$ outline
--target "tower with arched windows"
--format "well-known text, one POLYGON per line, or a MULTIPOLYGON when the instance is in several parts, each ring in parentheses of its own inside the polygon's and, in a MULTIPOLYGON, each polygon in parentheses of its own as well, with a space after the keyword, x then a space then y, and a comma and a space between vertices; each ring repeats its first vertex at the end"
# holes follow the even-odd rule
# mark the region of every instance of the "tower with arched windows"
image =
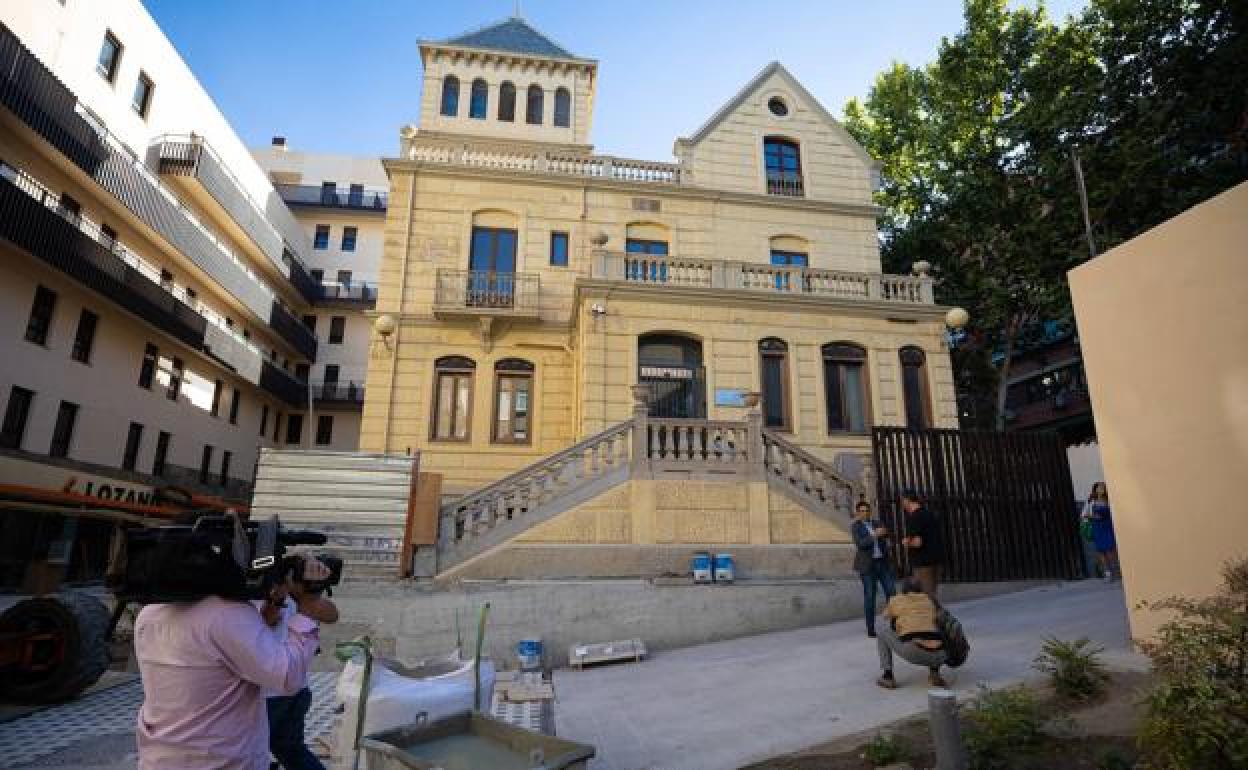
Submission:
POLYGON ((420 51, 425 73, 420 112, 420 132, 462 134, 476 137, 540 142, 588 148, 597 66, 596 60, 577 57, 520 18, 513 17, 446 40, 421 42, 420 51))

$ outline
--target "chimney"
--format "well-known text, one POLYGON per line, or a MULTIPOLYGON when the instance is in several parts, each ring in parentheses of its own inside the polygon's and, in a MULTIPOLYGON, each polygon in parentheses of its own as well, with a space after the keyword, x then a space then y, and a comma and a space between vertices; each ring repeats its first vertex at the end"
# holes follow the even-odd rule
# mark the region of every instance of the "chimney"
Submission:
POLYGON ((271 144, 274 150, 285 152, 288 148, 287 147, 286 138, 283 136, 272 136, 271 144))

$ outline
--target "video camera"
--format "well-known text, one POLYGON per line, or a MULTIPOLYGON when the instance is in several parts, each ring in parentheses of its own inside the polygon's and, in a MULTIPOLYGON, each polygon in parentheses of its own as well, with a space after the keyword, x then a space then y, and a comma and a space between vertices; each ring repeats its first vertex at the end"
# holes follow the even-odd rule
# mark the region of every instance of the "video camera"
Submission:
MULTIPOLYGON (((200 514, 190 523, 147 528, 133 528, 125 531, 110 568, 109 585, 118 600, 126 602, 155 603, 193 601, 210 596, 244 600, 266 599, 272 589, 292 574, 301 575, 303 554, 287 553, 293 546, 322 545, 328 540, 323 533, 283 528, 276 517, 260 522, 247 521, 234 512, 200 514)), ((309 591, 325 591, 341 582, 342 560, 332 555, 316 555, 332 572, 326 580, 302 583, 309 591)))

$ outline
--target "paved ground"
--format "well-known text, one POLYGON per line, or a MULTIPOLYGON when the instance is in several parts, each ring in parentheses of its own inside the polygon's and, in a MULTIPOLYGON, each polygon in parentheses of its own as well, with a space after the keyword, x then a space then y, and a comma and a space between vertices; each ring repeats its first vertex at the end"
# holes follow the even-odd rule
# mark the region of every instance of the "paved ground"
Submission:
MULTIPOLYGON (((925 672, 899 663, 900 690, 885 692, 873 684, 878 662, 874 642, 865 637, 860 620, 698 646, 659 654, 644 662, 556 672, 556 727, 561 736, 594 744, 599 750, 592 770, 721 770, 819 743, 918 713, 925 708, 925 672)), ((995 686, 1033 676, 1029 665, 1045 635, 1071 639, 1086 635, 1108 647, 1107 660, 1118 668, 1142 668, 1143 660, 1128 649, 1125 606, 1119 584, 1086 581, 954 604, 973 646, 970 661, 949 679, 957 691, 970 693, 979 682, 995 686)), ((132 725, 142 696, 138 681, 133 679, 74 702, 0 724, 0 767, 56 767, 62 770, 131 770, 136 766, 132 725)), ((333 673, 313 674, 314 714, 309 734, 327 729, 333 707, 333 673)))
MULTIPOLYGON (((594 744, 599 751, 592 770, 721 770, 796 750, 918 713, 926 708, 926 671, 898 662, 899 690, 885 692, 872 683, 879 671, 875 641, 865 637, 861 621, 848 622, 704 645, 660 654, 645 662, 556 672, 556 725, 559 736, 594 744)), ((955 609, 973 647, 968 663, 949 678, 958 693, 972 693, 980 682, 994 687, 1036 676, 1029 665, 1045 636, 1073 639, 1084 635, 1106 646, 1108 663, 1121 669, 1143 668, 1143 659, 1129 649, 1125 607, 1120 585, 1086 581, 956 604, 955 609)))

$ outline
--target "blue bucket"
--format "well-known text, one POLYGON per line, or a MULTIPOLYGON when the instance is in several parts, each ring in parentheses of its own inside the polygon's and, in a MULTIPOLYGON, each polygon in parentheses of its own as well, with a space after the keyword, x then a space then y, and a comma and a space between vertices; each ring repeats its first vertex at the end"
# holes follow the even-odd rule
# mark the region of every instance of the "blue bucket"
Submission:
POLYGON ((707 552, 696 552, 692 558, 691 563, 691 568, 693 575, 694 583, 708 583, 712 581, 713 577, 712 573, 713 567, 711 555, 707 552))
POLYGON ((542 663, 543 645, 541 639, 527 638, 519 641, 516 646, 516 655, 521 669, 526 671, 540 669, 542 663))
POLYGON ((732 555, 728 553, 715 554, 714 561, 714 582, 732 583, 735 579, 735 563, 732 555))

